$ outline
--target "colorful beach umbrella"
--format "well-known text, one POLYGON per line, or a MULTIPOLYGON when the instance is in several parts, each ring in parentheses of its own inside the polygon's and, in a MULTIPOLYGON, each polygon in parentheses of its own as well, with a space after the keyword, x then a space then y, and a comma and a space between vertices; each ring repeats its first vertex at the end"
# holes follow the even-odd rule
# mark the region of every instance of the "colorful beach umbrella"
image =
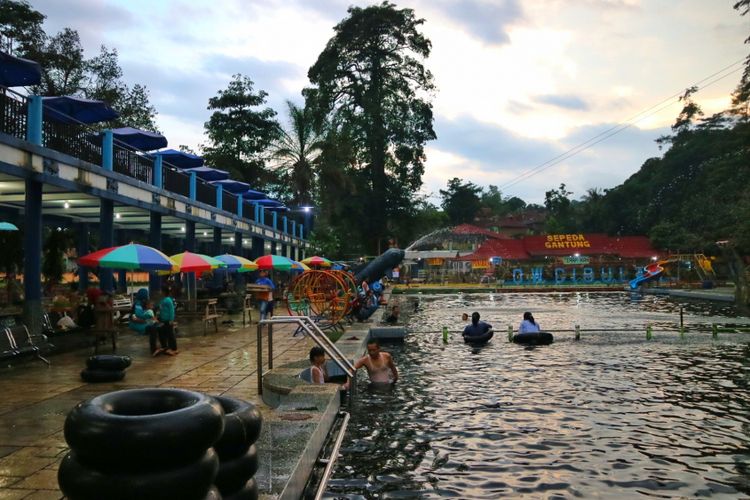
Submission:
POLYGON ((265 255, 255 260, 255 264, 257 265, 259 270, 267 270, 288 271, 292 269, 293 265, 293 261, 285 257, 277 255, 265 255))
POLYGON ((169 257, 173 260, 177 267, 174 271, 187 273, 192 272, 200 274, 200 273, 210 271, 214 269, 227 267, 226 263, 209 256, 186 251, 169 257))
POLYGON ((303 262, 302 263, 312 267, 322 267, 327 268, 331 267, 333 263, 328 259, 323 257, 317 256, 312 256, 304 259, 299 262, 303 262))
POLYGON ((0 222, 0 231, 18 231, 18 227, 11 223, 7 222, 0 222))
POLYGON ((160 270, 169 270, 173 268, 175 264, 172 260, 159 250, 145 245, 131 243, 131 244, 103 249, 84 256, 78 259, 78 263, 83 266, 128 270, 157 271, 160 270))
POLYGON ((292 260, 292 266, 291 270, 305 272, 303 271, 308 271, 311 269, 305 263, 297 261, 292 260))
POLYGON ((224 254, 214 257, 218 260, 226 264, 226 269, 231 272, 248 272, 257 270, 258 266, 252 261, 243 257, 229 254, 224 254))

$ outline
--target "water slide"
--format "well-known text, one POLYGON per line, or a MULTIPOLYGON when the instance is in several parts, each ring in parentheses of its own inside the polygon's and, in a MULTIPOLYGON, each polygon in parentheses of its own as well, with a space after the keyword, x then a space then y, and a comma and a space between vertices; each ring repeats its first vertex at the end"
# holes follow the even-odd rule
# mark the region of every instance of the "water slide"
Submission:
POLYGON ((359 270, 355 274, 355 278, 357 282, 366 281, 370 284, 380 279, 386 275, 387 271, 399 265, 403 259, 405 254, 404 250, 395 248, 391 248, 359 270))
POLYGON ((656 278, 662 274, 664 270, 663 264, 667 263, 669 261, 659 261, 650 264, 644 267, 642 273, 638 276, 629 282, 630 288, 634 290, 638 288, 642 284, 652 280, 656 278))

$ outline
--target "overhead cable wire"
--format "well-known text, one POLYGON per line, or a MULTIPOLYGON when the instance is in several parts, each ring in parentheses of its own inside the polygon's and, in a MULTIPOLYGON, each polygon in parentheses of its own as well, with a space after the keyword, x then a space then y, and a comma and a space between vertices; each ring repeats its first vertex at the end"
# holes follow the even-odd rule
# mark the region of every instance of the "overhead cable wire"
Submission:
MULTIPOLYGON (((563 161, 572 157, 609 138, 621 132, 639 122, 675 104, 685 91, 683 90, 664 99, 658 103, 637 113, 626 120, 603 131, 587 140, 519 175, 499 187, 501 190, 505 190, 563 161)), ((746 59, 741 59, 702 79, 691 86, 698 87, 699 91, 708 87, 741 70, 743 67, 735 68, 738 64, 744 63, 746 59), (708 81, 705 85, 700 85, 708 81)))

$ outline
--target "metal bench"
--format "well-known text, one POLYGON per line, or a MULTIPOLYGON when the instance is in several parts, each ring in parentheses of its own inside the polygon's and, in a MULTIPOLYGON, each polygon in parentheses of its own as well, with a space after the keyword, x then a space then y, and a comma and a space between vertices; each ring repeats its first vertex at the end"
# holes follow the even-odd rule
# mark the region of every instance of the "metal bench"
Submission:
POLYGON ((207 333, 207 329, 209 322, 213 322, 215 328, 215 332, 218 332, 218 321, 219 315, 217 309, 218 299, 207 299, 206 302, 204 313, 202 320, 204 325, 204 337, 207 333))
POLYGON ((32 336, 25 325, 17 325, 3 330, 2 334, 0 334, 0 359, 4 360, 22 356, 33 355, 47 364, 50 365, 49 361, 41 355, 41 349, 50 347, 46 336, 42 334, 32 336))

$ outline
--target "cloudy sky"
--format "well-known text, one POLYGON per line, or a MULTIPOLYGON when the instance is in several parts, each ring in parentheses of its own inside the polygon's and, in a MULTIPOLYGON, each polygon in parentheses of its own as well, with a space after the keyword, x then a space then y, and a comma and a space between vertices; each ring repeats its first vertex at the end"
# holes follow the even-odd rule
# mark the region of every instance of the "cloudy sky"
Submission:
MULTIPOLYGON (((646 158, 660 154, 653 141, 666 130, 680 109, 676 103, 638 115, 691 85, 744 58, 748 49, 741 43, 750 32, 750 15, 742 18, 731 7, 735 0, 402 0, 396 5, 411 8, 426 21, 422 28, 434 46, 426 65, 433 72, 438 90, 434 99, 436 140, 429 144, 424 193, 436 195, 449 179, 457 176, 483 186, 495 184, 506 194, 541 204, 546 190, 565 182, 576 198, 592 187, 614 187, 635 172, 646 158), (612 128, 637 116, 633 126, 569 158, 559 156, 581 144, 608 136, 612 128), (538 174, 518 178, 534 168, 538 174)), ((197 149, 202 142, 207 100, 225 87, 234 72, 247 75, 269 94, 269 104, 283 116, 285 99, 301 102, 300 91, 307 83, 306 74, 350 5, 367 5, 373 2, 345 0, 29 0, 32 6, 48 16, 45 27, 49 33, 68 26, 80 31, 87 56, 93 56, 101 43, 118 49, 127 82, 145 84, 158 111, 158 124, 174 148, 183 143, 197 149)), ((708 113, 725 108, 740 73, 712 82, 741 66, 737 65, 709 80, 696 98, 708 113)))

